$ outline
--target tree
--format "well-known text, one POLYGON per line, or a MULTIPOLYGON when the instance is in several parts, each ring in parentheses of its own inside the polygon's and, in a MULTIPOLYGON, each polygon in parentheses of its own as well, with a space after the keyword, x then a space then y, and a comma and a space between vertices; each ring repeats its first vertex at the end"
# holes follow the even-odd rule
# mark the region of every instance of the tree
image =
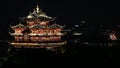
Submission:
POLYGON ((9 34, 14 32, 15 31, 11 29, 9 25, 10 24, 2 23, 0 25, 0 56, 2 56, 6 55, 7 51, 8 53, 8 48, 12 47, 11 46, 9 42, 12 42, 14 39, 15 38, 11 35, 9 34))

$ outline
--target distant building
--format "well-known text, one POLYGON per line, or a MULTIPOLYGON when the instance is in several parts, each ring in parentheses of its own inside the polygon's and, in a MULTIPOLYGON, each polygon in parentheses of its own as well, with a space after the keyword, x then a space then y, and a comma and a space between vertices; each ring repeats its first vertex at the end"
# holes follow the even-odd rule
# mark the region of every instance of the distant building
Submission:
POLYGON ((16 33, 11 33, 11 36, 12 34, 15 38, 15 39, 11 44, 15 46, 17 48, 22 48, 20 47, 27 48, 40 48, 38 47, 45 48, 58 47, 62 45, 65 45, 67 43, 64 39, 63 41, 62 38, 65 34, 67 32, 62 32, 64 31, 64 27, 66 26, 62 26, 55 23, 53 23, 54 19, 55 18, 53 18, 49 16, 48 16, 40 10, 38 5, 37 5, 35 10, 27 16, 25 17, 20 18, 21 21, 26 23, 24 25, 21 23, 20 23, 14 26, 11 26, 11 27, 15 32, 16 33))

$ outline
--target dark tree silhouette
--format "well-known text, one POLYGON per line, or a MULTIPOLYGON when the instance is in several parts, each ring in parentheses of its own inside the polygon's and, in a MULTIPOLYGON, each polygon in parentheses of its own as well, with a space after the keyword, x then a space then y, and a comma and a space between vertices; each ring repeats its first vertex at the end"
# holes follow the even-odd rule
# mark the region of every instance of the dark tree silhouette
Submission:
POLYGON ((10 42, 12 42, 13 39, 14 41, 14 37, 9 34, 15 32, 10 28, 9 24, 1 23, 0 26, 0 56, 5 56, 7 53, 9 48, 11 47, 10 42))

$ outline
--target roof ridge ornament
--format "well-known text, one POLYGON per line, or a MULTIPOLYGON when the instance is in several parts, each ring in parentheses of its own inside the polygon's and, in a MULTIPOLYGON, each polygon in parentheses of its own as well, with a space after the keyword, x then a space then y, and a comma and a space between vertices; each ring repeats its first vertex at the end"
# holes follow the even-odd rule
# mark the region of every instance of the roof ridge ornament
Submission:
POLYGON ((39 13, 40 11, 38 3, 36 7, 36 12, 39 13))

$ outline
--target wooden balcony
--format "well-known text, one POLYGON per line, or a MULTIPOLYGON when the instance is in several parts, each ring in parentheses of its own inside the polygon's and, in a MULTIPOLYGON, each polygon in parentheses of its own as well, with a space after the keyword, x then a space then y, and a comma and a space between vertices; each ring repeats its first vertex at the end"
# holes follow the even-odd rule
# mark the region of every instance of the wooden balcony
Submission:
POLYGON ((13 45, 15 48, 51 48, 49 47, 53 48, 56 47, 60 47, 68 43, 66 42, 68 41, 62 41, 64 42, 60 42, 50 43, 14 43, 14 42, 9 44, 13 45))

